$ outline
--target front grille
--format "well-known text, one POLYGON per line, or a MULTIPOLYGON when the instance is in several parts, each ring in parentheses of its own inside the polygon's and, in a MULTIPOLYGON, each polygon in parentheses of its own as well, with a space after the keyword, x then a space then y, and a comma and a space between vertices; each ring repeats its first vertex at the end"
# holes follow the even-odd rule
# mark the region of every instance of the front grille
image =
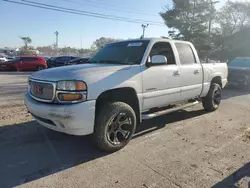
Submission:
POLYGON ((46 102, 51 102, 53 100, 54 96, 54 92, 55 86, 51 83, 39 81, 31 80, 29 82, 30 88, 30 92, 31 96, 37 100, 43 101, 46 102))

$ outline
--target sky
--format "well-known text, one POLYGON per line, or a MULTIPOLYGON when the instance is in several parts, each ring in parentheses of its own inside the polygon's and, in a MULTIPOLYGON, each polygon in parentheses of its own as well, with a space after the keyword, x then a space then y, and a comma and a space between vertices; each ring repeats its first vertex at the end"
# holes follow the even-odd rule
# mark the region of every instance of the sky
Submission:
MULTIPOLYGON (((32 46, 46 46, 54 44, 56 39, 54 32, 59 31, 59 47, 69 46, 79 48, 89 48, 96 39, 102 37, 107 37, 119 39, 138 38, 142 35, 142 30, 141 23, 130 23, 103 19, 54 11, 10 3, 0 0, 0 15, 1 19, 0 24, 0 47, 19 47, 23 45, 20 36, 26 36, 32 38, 32 46)), ((171 8, 172 0, 29 0, 32 1, 57 6, 84 11, 94 12, 100 14, 112 15, 117 16, 148 21, 160 22, 163 23, 163 19, 159 16, 159 12, 163 11, 163 7, 169 5, 171 8)), ((153 37, 168 36, 168 28, 165 26, 153 25, 149 25, 145 34, 146 37, 153 37)), ((24 2, 21 0, 12 0, 18 2, 24 2)), ((227 0, 221 0, 221 5, 227 0)))

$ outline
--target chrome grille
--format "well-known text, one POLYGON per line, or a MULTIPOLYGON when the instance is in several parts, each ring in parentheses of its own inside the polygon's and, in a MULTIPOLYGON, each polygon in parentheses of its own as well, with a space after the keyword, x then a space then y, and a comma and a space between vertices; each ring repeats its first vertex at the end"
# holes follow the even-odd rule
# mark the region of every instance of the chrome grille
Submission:
POLYGON ((46 102, 52 102, 54 98, 55 92, 55 85, 53 83, 42 81, 33 80, 29 80, 29 85, 30 95, 35 99, 39 101, 46 102))

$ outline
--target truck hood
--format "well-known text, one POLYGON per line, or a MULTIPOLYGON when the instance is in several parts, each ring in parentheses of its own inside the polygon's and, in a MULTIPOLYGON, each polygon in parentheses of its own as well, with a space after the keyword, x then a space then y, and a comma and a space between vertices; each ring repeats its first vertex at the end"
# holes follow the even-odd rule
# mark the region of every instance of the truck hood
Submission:
POLYGON ((90 74, 99 74, 105 72, 115 72, 130 69, 131 65, 124 65, 104 64, 85 64, 81 65, 77 65, 67 66, 55 68, 48 69, 41 71, 33 73, 30 77, 30 78, 39 80, 50 81, 69 80, 73 80, 83 78, 83 76, 86 76, 90 74))

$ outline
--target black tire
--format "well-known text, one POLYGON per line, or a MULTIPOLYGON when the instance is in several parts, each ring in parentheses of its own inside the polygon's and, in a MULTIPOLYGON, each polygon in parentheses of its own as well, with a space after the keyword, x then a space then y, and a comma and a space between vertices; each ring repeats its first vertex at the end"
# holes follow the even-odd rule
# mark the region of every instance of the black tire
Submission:
POLYGON ((210 89, 206 97, 203 98, 202 101, 203 106, 206 111, 211 112, 217 110, 220 104, 221 100, 221 94, 222 90, 219 84, 215 83, 212 83, 210 87, 210 89))
POLYGON ((40 66, 37 67, 37 71, 40 71, 45 69, 45 67, 40 65, 40 66))
POLYGON ((135 131, 136 127, 136 116, 134 111, 128 104, 121 102, 111 102, 113 103, 109 103, 102 105, 102 108, 99 113, 98 113, 96 118, 94 131, 93 138, 98 148, 99 148, 103 151, 108 152, 114 152, 119 150, 126 146, 127 144, 131 139, 135 131), (125 122, 127 122, 125 124, 121 124, 125 122), (125 119, 122 121, 120 120, 125 119))

